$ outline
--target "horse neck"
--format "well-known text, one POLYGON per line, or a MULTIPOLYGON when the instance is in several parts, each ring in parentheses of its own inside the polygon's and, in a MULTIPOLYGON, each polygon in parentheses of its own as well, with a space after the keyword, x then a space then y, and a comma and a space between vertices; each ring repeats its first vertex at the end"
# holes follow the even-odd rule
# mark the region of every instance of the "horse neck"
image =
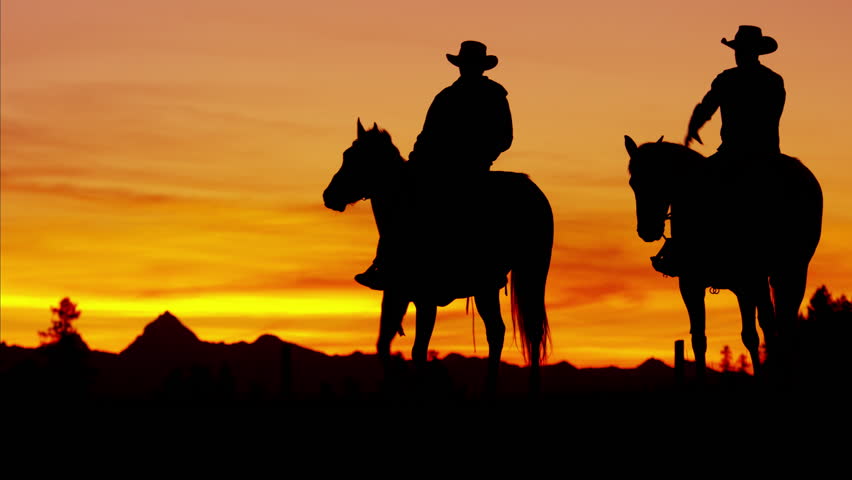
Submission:
POLYGON ((705 195, 704 180, 701 170, 703 157, 698 153, 684 148, 683 154, 672 155, 666 158, 668 175, 667 187, 672 215, 672 227, 680 225, 679 233, 688 233, 683 230, 691 231, 694 227, 690 220, 701 208, 702 202, 706 201, 705 195))
POLYGON ((374 180, 370 197, 372 201, 381 203, 392 202, 396 199, 402 186, 405 161, 400 157, 391 161, 384 162, 382 168, 378 169, 374 180))
POLYGON ((700 189, 696 188, 702 180, 699 170, 701 163, 702 156, 696 152, 689 150, 684 146, 682 152, 676 151, 667 155, 661 160, 662 165, 661 169, 665 172, 666 178, 666 187, 668 195, 673 205, 687 201, 697 194, 700 194, 700 189))

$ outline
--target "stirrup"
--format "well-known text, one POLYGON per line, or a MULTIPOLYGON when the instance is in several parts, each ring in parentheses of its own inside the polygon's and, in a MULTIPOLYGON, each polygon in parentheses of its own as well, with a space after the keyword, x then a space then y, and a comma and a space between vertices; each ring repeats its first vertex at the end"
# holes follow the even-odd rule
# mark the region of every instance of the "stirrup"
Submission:
POLYGON ((386 280, 380 270, 375 265, 371 265, 365 272, 357 274, 354 278, 356 282, 371 289, 381 291, 385 289, 385 284, 386 280))

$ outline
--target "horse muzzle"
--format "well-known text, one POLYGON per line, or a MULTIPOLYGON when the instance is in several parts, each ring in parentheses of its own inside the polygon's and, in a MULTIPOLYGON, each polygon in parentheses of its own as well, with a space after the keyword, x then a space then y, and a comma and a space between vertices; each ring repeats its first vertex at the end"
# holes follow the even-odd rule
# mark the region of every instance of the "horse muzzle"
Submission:
POLYGON ((325 207, 338 212, 344 212, 347 205, 345 202, 337 200, 330 198, 328 190, 323 192, 323 201, 325 207))
POLYGON ((325 207, 338 212, 344 212, 346 207, 346 203, 339 203, 331 202, 326 200, 324 203, 325 207))
POLYGON ((658 240, 662 238, 663 234, 663 230, 661 229, 646 230, 642 229, 638 229, 637 232, 639 236, 643 241, 648 242, 653 242, 658 240))

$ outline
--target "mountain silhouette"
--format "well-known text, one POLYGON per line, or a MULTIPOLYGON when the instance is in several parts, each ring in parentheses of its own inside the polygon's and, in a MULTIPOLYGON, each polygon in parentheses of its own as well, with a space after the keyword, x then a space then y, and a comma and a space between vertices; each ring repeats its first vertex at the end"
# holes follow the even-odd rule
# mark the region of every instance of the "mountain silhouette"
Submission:
MULTIPOLYGON (((399 369, 398 384, 388 385, 378 355, 356 352, 349 355, 329 355, 287 342, 271 334, 260 335, 254 342, 216 343, 201 340, 173 314, 167 311, 146 326, 141 334, 119 354, 91 350, 79 336, 61 346, 57 344, 31 348, 0 344, 0 379, 4 387, 6 401, 44 402, 60 394, 66 399, 106 404, 157 405, 271 405, 292 404, 315 405, 371 405, 406 402, 413 398, 420 402, 466 404, 480 398, 486 387, 483 373, 487 368, 489 359, 464 356, 454 353, 429 361, 425 370, 415 368, 411 361, 395 356, 399 369)), ((578 368, 566 362, 543 366, 541 393, 555 402, 592 395, 667 393, 677 388, 672 367, 653 357, 635 368, 578 368)), ((512 402, 528 393, 528 367, 501 363, 499 397, 512 402)), ((750 376, 744 374, 725 375, 737 377, 740 385, 750 376)), ((710 372, 709 379, 723 377, 717 372, 710 372)))
POLYGON ((142 334, 133 341, 121 354, 125 356, 131 356, 144 354, 144 352, 157 350, 162 354, 184 353, 195 349, 201 342, 195 334, 167 310, 155 320, 145 327, 142 334))

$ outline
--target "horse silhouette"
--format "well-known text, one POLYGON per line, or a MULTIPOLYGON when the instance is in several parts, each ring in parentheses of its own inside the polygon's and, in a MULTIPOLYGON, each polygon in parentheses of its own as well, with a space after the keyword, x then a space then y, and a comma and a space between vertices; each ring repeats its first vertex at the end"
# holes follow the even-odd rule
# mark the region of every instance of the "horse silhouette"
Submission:
MULTIPOLYGON (((486 188, 478 190, 484 196, 478 204, 487 206, 488 214, 479 215, 480 236, 487 236, 490 245, 485 255, 475 251, 468 252, 481 260, 467 266, 455 267, 451 277, 492 279, 496 276, 502 276, 504 283, 487 282, 474 286, 471 295, 485 325, 489 351, 485 393, 492 395, 496 393, 499 369, 506 331, 500 308, 500 293, 508 274, 513 330, 519 336, 524 359, 530 369, 530 390, 534 395, 540 389, 540 364, 546 358, 551 340, 545 304, 545 287, 551 260, 553 240, 553 217, 551 207, 545 195, 524 173, 496 172, 485 173, 486 188), (485 274, 479 275, 470 269, 486 270, 485 274)), ((359 120, 357 124, 357 138, 343 154, 343 163, 323 193, 324 205, 333 210, 343 212, 347 205, 370 198, 375 213, 389 204, 396 205, 403 203, 402 197, 409 188, 410 166, 393 143, 390 135, 375 124, 366 131, 359 120)), ((433 332, 438 308, 457 298, 470 298, 459 293, 444 301, 437 300, 432 291, 436 287, 420 283, 392 282, 383 292, 377 350, 387 376, 392 374, 391 343, 397 333, 401 333, 401 323, 409 305, 412 301, 416 308, 416 330, 411 355, 416 366, 422 367, 426 365, 428 346, 433 332)), ((408 257, 426 255, 429 242, 418 242, 408 236, 406 240, 414 251, 405 253, 408 257)), ((416 226, 418 232, 441 228, 431 223, 416 226)), ((438 230, 438 237, 457 239, 452 233, 438 230)), ((428 221, 408 214, 408 221, 416 223, 428 221)), ((440 283, 450 279, 439 277, 429 277, 440 283)), ((412 272, 416 276, 428 272, 412 272)))
POLYGON ((763 373, 759 355, 759 338, 755 325, 755 309, 766 347, 766 360, 777 359, 778 371, 784 372, 785 359, 789 359, 792 332, 805 292, 809 264, 820 240, 822 221, 823 197, 819 183, 810 170, 798 159, 781 154, 761 159, 738 158, 740 165, 715 165, 699 153, 684 146, 660 140, 638 146, 629 136, 625 136, 625 146, 629 156, 629 183, 635 195, 638 234, 646 243, 664 238, 665 220, 670 219, 671 238, 667 239, 661 253, 670 254, 677 267, 672 276, 679 276, 679 289, 688 313, 697 373, 702 381, 706 366, 705 289, 727 289, 736 295, 742 319, 741 339, 749 352, 756 375, 763 373))

